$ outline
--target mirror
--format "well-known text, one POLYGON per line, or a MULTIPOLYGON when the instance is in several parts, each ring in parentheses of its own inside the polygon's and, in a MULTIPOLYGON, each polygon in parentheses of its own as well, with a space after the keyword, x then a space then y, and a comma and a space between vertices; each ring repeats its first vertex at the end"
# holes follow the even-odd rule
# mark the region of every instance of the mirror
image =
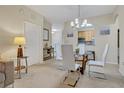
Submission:
POLYGON ((45 28, 43 30, 43 40, 45 41, 49 41, 49 29, 45 28))

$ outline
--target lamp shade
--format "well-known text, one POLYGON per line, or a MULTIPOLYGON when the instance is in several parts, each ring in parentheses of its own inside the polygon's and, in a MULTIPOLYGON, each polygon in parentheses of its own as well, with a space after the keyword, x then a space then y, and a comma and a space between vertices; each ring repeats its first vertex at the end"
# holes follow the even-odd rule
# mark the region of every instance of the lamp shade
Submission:
POLYGON ((25 38, 22 36, 18 36, 20 37, 15 37, 14 40, 14 44, 20 45, 24 45, 25 43, 25 38))

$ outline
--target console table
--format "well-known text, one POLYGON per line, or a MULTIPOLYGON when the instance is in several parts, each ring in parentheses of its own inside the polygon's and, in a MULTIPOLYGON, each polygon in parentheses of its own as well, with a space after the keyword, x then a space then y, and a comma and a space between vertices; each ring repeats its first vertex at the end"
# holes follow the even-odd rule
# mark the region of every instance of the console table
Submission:
POLYGON ((50 47, 46 47, 48 48, 43 48, 43 60, 47 60, 53 58, 54 56, 54 48, 50 47))

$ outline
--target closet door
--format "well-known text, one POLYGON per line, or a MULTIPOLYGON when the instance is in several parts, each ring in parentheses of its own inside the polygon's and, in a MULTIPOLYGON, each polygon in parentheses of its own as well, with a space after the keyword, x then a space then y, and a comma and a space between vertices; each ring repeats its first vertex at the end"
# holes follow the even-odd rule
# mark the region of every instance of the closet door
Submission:
POLYGON ((26 40, 25 51, 25 55, 29 57, 28 60, 28 64, 30 65, 40 63, 42 63, 43 58, 42 57, 42 52, 43 54, 42 47, 42 37, 41 33, 42 35, 41 31, 41 27, 35 24, 30 23, 26 22, 25 23, 25 36, 26 40))

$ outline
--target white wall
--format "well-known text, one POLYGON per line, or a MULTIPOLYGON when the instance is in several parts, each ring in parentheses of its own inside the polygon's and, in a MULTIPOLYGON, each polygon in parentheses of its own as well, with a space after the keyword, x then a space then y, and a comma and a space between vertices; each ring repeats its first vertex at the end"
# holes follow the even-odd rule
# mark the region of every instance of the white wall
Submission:
POLYGON ((65 44, 72 44, 73 45, 73 49, 75 49, 77 46, 77 42, 78 34, 75 30, 74 32, 73 30, 70 26, 70 22, 65 22, 63 31, 62 32, 62 43, 65 44), (67 37, 67 34, 71 34, 69 33, 73 33, 73 37, 67 37))
MULTIPOLYGON (((116 33, 117 35, 116 30, 116 24, 114 24, 113 15, 114 14, 108 14, 110 15, 96 16, 98 17, 87 18, 88 22, 88 23, 92 23, 94 26, 96 31, 95 38, 95 46, 87 46, 87 49, 91 49, 96 51, 96 59, 99 60, 100 60, 104 49, 106 43, 110 43, 110 46, 111 50, 110 48, 109 53, 107 58, 107 62, 114 64, 117 64, 117 43, 116 43, 117 41, 116 40, 117 38, 116 33), (111 32, 111 34, 109 35, 100 35, 100 31, 101 27, 105 26, 107 26, 105 25, 110 26, 111 32), (115 42, 112 41, 114 40, 115 42), (113 53, 112 55, 110 54, 113 53), (114 54, 113 52, 114 50, 114 54)), ((74 49, 77 47, 77 38, 78 36, 77 31, 73 31, 73 30, 70 26, 70 22, 65 22, 65 26, 63 32, 63 43, 68 43, 73 45, 74 49), (74 35, 74 37, 70 38, 67 37, 67 33, 73 33, 74 35)))
POLYGON ((44 47, 47 42, 48 46, 52 46, 52 32, 51 34, 52 30, 51 32, 52 28, 51 30, 52 26, 45 18, 44 16, 43 23, 43 28, 45 28, 49 30, 49 40, 47 41, 43 41, 43 45, 44 47))
POLYGON ((118 24, 118 20, 119 19, 115 20, 115 23, 110 25, 110 27, 111 33, 108 38, 108 41, 110 45, 109 48, 110 46, 108 54, 108 59, 107 57, 108 62, 114 64, 118 64, 118 60, 117 59, 118 53, 117 40, 117 32, 119 27, 118 24))
MULTIPOLYGON (((114 15, 110 14, 108 15, 101 16, 97 17, 94 17, 90 19, 88 19, 90 24, 91 22, 94 26, 96 31, 95 38, 95 46, 96 58, 97 60, 101 60, 102 52, 103 54, 104 48, 106 43, 109 43, 109 40, 108 40, 110 36, 111 35, 100 35, 100 31, 103 26, 111 26, 109 25, 114 23, 113 22, 112 16, 114 15)), ((107 62, 110 62, 110 60, 108 60, 109 56, 107 56, 107 62)), ((116 60, 111 61, 115 63, 114 61, 116 60)), ((111 52, 110 50, 109 52, 111 52)), ((112 31, 111 32, 112 34, 112 31)))
POLYGON ((120 62, 119 69, 120 73, 124 76, 124 13, 123 9, 124 11, 124 6, 118 6, 118 7, 114 13, 115 18, 117 16, 118 16, 118 20, 120 32, 120 62))
MULTIPOLYGON (((43 23, 44 17, 36 12, 30 9, 25 6, 11 6, 7 5, 5 6, 0 6, 0 37, 1 35, 0 42, 0 52, 1 58, 6 59, 13 57, 16 57, 17 46, 15 45, 14 45, 13 41, 15 36, 24 36, 24 22, 27 21, 27 22, 35 24, 42 27, 43 30, 43 23)), ((50 25, 49 26, 50 28, 50 25)))

